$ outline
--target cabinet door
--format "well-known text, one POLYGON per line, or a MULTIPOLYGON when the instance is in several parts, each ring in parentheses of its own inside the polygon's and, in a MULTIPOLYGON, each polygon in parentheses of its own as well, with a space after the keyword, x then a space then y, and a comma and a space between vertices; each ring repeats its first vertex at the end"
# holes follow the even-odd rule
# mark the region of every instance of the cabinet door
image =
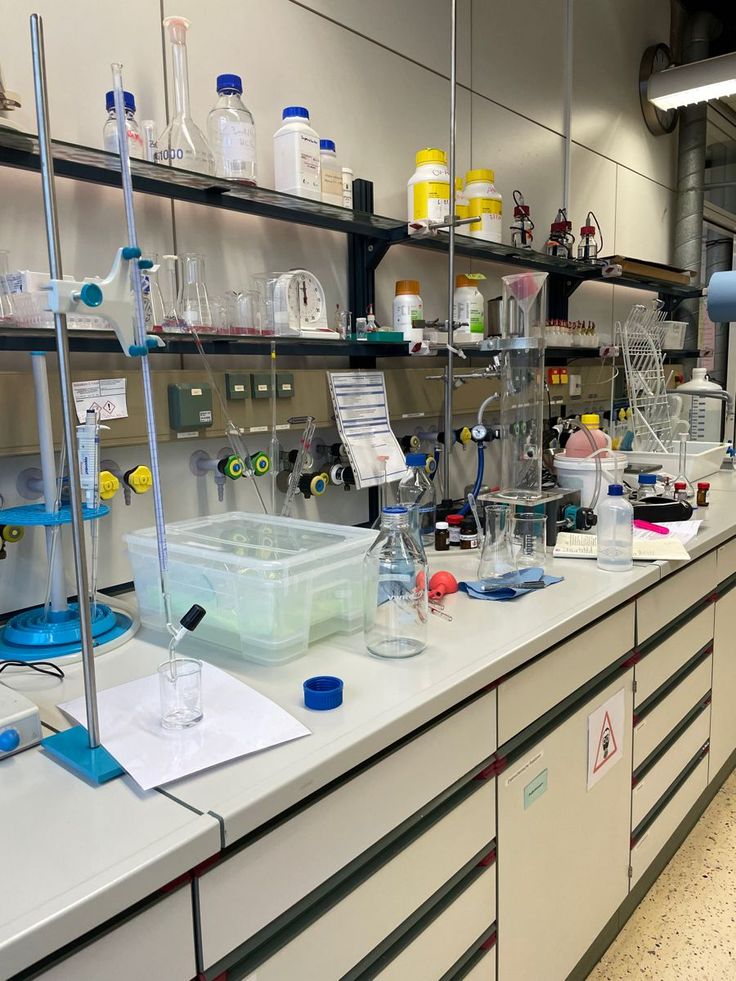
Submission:
POLYGON ((498 981, 563 981, 626 896, 628 885, 633 689, 633 670, 629 670, 596 696, 592 698, 508 766, 498 777, 498 981), (620 737, 622 755, 588 791, 588 718, 623 689, 623 733, 614 732, 617 744, 620 737))
POLYGON ((721 597, 716 604, 713 661, 711 723, 710 764, 709 775, 711 779, 716 775, 736 746, 736 587, 721 597))

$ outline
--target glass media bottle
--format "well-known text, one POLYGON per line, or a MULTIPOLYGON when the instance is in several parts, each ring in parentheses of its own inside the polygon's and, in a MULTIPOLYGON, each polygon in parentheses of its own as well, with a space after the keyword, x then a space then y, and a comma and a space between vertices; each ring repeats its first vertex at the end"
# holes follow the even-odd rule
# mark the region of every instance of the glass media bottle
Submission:
POLYGON ((428 571, 426 556, 421 545, 409 529, 409 516, 406 508, 399 506, 383 508, 380 534, 366 555, 364 562, 364 636, 367 649, 372 654, 387 658, 406 658, 421 653, 427 645, 428 597, 427 591, 428 571))

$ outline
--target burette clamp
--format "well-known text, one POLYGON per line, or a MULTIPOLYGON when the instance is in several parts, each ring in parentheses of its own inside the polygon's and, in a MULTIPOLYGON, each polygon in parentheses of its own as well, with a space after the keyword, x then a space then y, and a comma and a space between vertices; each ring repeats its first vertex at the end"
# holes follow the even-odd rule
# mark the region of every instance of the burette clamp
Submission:
POLYGON ((150 268, 149 260, 141 260, 141 250, 137 247, 125 246, 117 250, 110 272, 106 278, 88 277, 80 281, 69 279, 51 279, 44 288, 48 291, 48 310, 54 314, 68 314, 83 313, 89 309, 106 322, 114 332, 125 355, 129 357, 146 356, 150 350, 164 346, 162 339, 157 337, 147 337, 144 346, 136 343, 133 300, 131 295, 129 263, 137 260, 137 268, 150 268))

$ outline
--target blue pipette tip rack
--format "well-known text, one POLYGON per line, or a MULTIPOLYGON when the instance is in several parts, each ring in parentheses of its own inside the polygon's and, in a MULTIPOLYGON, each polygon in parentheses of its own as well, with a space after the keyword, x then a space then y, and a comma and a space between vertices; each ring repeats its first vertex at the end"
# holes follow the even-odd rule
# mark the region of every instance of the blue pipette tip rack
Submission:
POLYGON ((55 760, 97 786, 122 775, 125 771, 108 751, 101 746, 94 748, 90 747, 87 729, 80 724, 67 730, 62 731, 43 739, 41 743, 44 750, 55 760))

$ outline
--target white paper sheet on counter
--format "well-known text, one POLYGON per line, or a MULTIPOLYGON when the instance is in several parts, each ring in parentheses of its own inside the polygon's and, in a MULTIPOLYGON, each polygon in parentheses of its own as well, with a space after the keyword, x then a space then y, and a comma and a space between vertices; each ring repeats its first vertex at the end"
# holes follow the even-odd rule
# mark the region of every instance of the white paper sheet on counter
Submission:
MULTIPOLYGON (((275 703, 221 670, 205 662, 202 667, 203 720, 195 726, 182 730, 165 730, 160 723, 159 678, 152 675, 98 692, 98 708, 102 743, 143 790, 148 790, 215 765, 310 734, 310 730, 275 703)), ((86 724, 84 697, 57 706, 76 721, 86 724)))
MULTIPOLYGON (((667 528, 669 532, 669 536, 676 538, 685 545, 697 536, 702 520, 698 519, 689 519, 691 520, 676 522, 654 522, 662 527, 667 528)), ((659 538, 666 537, 660 535, 656 532, 634 527, 634 539, 655 541, 659 538)))

